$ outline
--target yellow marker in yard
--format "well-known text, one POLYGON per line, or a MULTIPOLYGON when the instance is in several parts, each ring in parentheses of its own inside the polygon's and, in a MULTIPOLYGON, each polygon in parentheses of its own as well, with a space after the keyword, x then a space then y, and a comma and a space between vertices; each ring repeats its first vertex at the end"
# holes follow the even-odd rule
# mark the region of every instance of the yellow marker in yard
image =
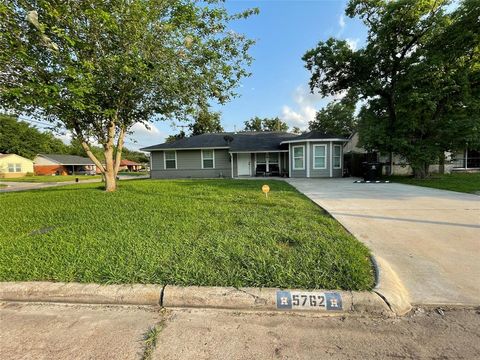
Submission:
POLYGON ((268 192, 270 191, 270 187, 267 185, 263 185, 262 188, 262 192, 264 192, 266 196, 267 199, 268 197, 268 192))

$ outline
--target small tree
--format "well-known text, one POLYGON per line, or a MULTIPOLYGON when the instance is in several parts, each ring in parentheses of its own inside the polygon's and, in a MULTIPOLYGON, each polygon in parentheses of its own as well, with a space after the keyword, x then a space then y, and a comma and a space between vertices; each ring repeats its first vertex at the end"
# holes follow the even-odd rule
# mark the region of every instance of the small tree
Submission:
POLYGON ((246 132, 247 131, 288 131, 289 128, 288 125, 277 117, 273 118, 263 118, 256 117, 244 122, 246 132))
POLYGON ((0 30, 2 34, 0 38, 0 99, 6 108, 35 113, 48 121, 72 131, 88 155, 106 177, 106 191, 114 191, 125 137, 135 123, 147 124, 154 119, 186 118, 212 98, 223 104, 235 95, 234 90, 241 78, 249 74, 243 69, 252 61, 247 52, 252 42, 241 35, 228 29, 228 22, 252 15, 257 10, 250 10, 230 16, 220 1, 212 0, 202 3, 185 0, 162 1, 156 0, 91 0, 54 2, 47 0, 7 0, 0 8, 0 30), (105 164, 101 163, 89 148, 93 142, 103 147, 105 164))
POLYGON ((349 137, 356 129, 356 119, 354 115, 355 107, 355 103, 346 101, 335 101, 330 103, 324 108, 318 111, 314 120, 309 122, 309 130, 318 130, 326 133, 333 134, 345 137, 349 137))

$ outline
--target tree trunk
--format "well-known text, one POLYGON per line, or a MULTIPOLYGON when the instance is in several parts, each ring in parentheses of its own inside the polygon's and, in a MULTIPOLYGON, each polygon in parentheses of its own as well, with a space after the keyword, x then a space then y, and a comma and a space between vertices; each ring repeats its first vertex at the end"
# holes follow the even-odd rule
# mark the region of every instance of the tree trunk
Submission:
POLYGON ((430 164, 424 161, 423 161, 413 165, 412 163, 413 174, 416 179, 424 179, 428 177, 429 175, 429 166, 430 164))
POLYGON ((445 155, 443 151, 439 156, 439 174, 444 174, 445 172, 445 155))

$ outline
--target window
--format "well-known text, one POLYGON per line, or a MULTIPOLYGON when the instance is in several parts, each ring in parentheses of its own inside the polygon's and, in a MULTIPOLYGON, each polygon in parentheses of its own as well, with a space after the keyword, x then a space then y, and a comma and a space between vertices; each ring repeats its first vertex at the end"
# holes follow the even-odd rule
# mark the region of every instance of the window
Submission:
POLYGON ((304 146, 293 146, 293 169, 296 170, 302 170, 305 168, 304 153, 304 146))
POLYGON ((177 167, 177 160, 176 151, 165 151, 164 154, 164 161, 165 169, 176 169, 177 167))
POLYGON ((21 164, 17 164, 9 163, 8 166, 8 172, 12 172, 10 173, 17 172, 22 172, 21 164))
POLYGON ((314 152, 314 161, 313 168, 316 169, 326 169, 326 145, 315 145, 313 146, 314 152))
POLYGON ((214 167, 214 150, 202 150, 202 168, 205 169, 213 169, 214 167))
POLYGON ((341 145, 334 145, 333 150, 333 168, 336 169, 340 169, 341 167, 341 145))

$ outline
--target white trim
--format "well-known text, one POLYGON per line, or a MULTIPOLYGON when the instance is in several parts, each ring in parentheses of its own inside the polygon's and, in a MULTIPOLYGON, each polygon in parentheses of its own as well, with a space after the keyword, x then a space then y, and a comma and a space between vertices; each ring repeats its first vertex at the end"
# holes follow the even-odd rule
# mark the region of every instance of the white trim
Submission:
MULTIPOLYGON (((164 150, 163 153, 164 166, 164 170, 174 170, 171 168, 167 169, 166 166, 166 152, 171 152, 173 151, 175 155, 175 169, 177 169, 178 168, 177 153, 175 150, 164 150)), ((170 158, 169 160, 171 160, 170 158)))
POLYGON ((333 145, 333 150, 335 150, 335 147, 339 147, 340 149, 340 156, 339 154, 340 163, 339 167, 334 167, 333 160, 333 159, 335 156, 333 151, 332 158, 332 165, 333 169, 342 169, 342 146, 338 144, 334 144, 336 145, 333 145))
POLYGON ((292 146, 292 154, 293 170, 305 170, 305 145, 299 145, 295 146, 292 146), (302 148, 303 152, 302 161, 303 163, 302 168, 296 168, 295 165, 295 148, 302 148))
POLYGON ((330 177, 333 177, 333 143, 331 140, 330 145, 330 162, 329 166, 330 172, 330 177))
POLYGON ((231 166, 231 177, 233 180, 234 176, 234 162, 233 155, 234 154, 230 153, 230 158, 231 162, 230 160, 231 166))
POLYGON ((231 147, 198 147, 196 148, 161 148, 144 150, 140 149, 142 151, 148 152, 157 151, 172 151, 191 150, 199 150, 206 149, 204 150, 221 149, 228 149, 231 147))
POLYGON ((313 146, 313 169, 318 170, 323 170, 327 169, 327 144, 316 144, 314 145, 313 146), (315 164, 315 157, 316 159, 315 153, 315 149, 318 147, 323 147, 324 149, 324 167, 316 167, 315 164))
POLYGON ((291 150, 291 144, 288 144, 289 148, 288 157, 289 176, 290 178, 292 175, 292 160, 293 154, 291 150))
MULTIPOLYGON (((201 152, 201 168, 203 169, 215 169, 215 149, 202 149, 201 152), (204 166, 204 160, 203 151, 205 151, 206 150, 212 150, 212 153, 213 167, 211 168, 210 167, 206 168, 204 166)), ((211 159, 206 159, 209 160, 211 159)))
POLYGON ((291 140, 283 141, 279 144, 295 143, 304 142, 320 142, 339 141, 346 142, 350 141, 348 139, 336 138, 326 138, 324 139, 307 139, 291 140))
POLYGON ((306 177, 309 178, 310 176, 310 155, 310 144, 308 141, 306 144, 306 177))

